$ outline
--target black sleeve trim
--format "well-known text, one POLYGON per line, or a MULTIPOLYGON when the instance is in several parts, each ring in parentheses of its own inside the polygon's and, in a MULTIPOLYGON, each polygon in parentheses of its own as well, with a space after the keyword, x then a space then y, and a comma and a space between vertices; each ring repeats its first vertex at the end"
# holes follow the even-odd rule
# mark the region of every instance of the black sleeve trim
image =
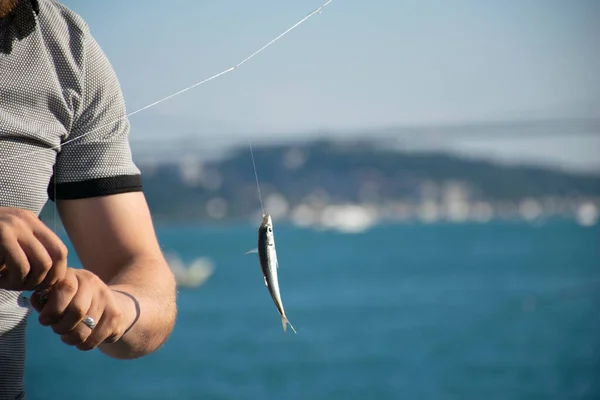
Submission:
MULTIPOLYGON (((95 179, 86 181, 62 183, 56 185, 57 198, 62 200, 88 198, 102 196, 131 192, 142 191, 142 182, 140 174, 136 175, 126 175, 95 179)), ((48 196, 51 201, 55 201, 55 193, 54 178, 52 178, 48 187, 48 196)))

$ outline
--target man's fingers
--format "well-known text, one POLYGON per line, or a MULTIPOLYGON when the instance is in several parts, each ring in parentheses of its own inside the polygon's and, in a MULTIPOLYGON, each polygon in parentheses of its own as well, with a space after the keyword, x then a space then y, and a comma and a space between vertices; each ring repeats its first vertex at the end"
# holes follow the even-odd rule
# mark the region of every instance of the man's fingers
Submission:
POLYGON ((48 326, 58 323, 77 292, 78 288, 78 282, 76 277, 72 273, 63 280, 56 283, 49 293, 47 302, 43 307, 40 313, 39 318, 40 324, 48 326))
POLYGON ((50 287, 66 275, 66 265, 67 249, 58 236, 39 220, 33 212, 14 208, 0 207, 0 268, 0 289, 17 290, 40 290, 50 287))
POLYGON ((53 266, 53 261, 44 246, 39 242, 37 238, 32 235, 19 242, 29 262, 30 270, 28 275, 23 283, 23 290, 35 290, 42 283, 53 266))
POLYGON ((90 310, 92 302, 92 292, 88 290, 78 290, 78 291, 67 307, 61 319, 56 324, 52 325, 52 328, 55 333, 61 335, 65 335, 74 330, 77 326, 86 316, 90 310))
POLYGON ((91 333, 91 331, 89 327, 82 323, 79 323, 73 330, 67 334, 61 335, 61 341, 66 344, 70 346, 80 346, 88 338, 91 333))
POLYGON ((24 282, 29 272, 30 268, 29 262, 25 253, 15 238, 2 238, 4 239, 1 245, 5 248, 5 267, 0 278, 0 289, 13 290, 21 290, 24 282))
POLYGON ((63 279, 67 270, 67 264, 65 259, 60 261, 54 261, 51 269, 47 272, 43 281, 37 286, 37 290, 40 290, 50 288, 60 280, 63 279))
POLYGON ((48 228, 42 224, 33 232, 38 241, 42 244, 51 260, 52 260, 52 267, 38 288, 42 289, 50 287, 60 280, 64 278, 67 268, 67 262, 68 250, 62 241, 48 228))
POLYGON ((68 250, 64 244, 57 235, 44 224, 40 223, 33 231, 34 236, 43 244, 46 249, 53 260, 66 259, 68 254, 68 250))
MULTIPOLYGON (((81 350, 92 350, 83 344, 93 332, 88 326, 81 322, 71 331, 69 333, 61 335, 61 340, 65 343, 72 346, 76 346, 81 350)), ((92 318, 98 323, 102 316, 103 310, 101 305, 93 301, 89 309, 86 314, 92 318)), ((98 328, 97 325, 94 330, 98 328)))
POLYGON ((91 350, 103 343, 114 343, 122 337, 124 331, 121 325, 122 317, 121 311, 116 308, 106 308, 99 322, 97 322, 97 326, 93 329, 91 334, 82 345, 76 346, 81 350, 91 350))
POLYGON ((114 294, 98 276, 88 271, 68 268, 64 279, 60 280, 50 289, 47 302, 43 305, 38 297, 41 293, 35 292, 31 301, 41 308, 39 319, 42 325, 51 325, 54 332, 60 335, 62 341, 67 345, 74 346, 83 351, 93 350, 103 343, 114 343, 122 337, 126 328, 123 323, 123 312, 114 294), (88 315, 96 324, 92 329, 82 322, 88 315))
POLYGON ((95 320, 97 324, 92 331, 86 326, 82 324, 86 328, 89 333, 84 340, 75 345, 80 350, 85 351, 89 351, 94 349, 98 346, 112 333, 111 329, 111 325, 104 319, 102 314, 99 319, 99 321, 95 320))

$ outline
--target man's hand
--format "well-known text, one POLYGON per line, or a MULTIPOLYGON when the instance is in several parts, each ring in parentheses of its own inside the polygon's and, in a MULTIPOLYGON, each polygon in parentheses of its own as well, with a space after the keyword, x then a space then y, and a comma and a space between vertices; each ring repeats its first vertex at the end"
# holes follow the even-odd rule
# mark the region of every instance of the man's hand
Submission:
POLYGON ((64 343, 85 351, 94 349, 103 343, 114 343, 120 339, 136 318, 134 305, 130 299, 121 293, 112 290, 93 273, 82 269, 68 268, 64 279, 58 282, 44 294, 37 293, 32 296, 32 305, 39 313, 39 321, 42 325, 51 326, 54 332, 59 335, 64 343), (87 316, 91 317, 96 323, 95 329, 91 329, 81 321, 87 316), (45 296, 45 301, 41 301, 40 296, 45 296))
POLYGON ((64 278, 67 267, 67 249, 60 239, 30 211, 14 208, 0 207, 0 289, 19 291, 42 290, 50 287, 58 281, 64 278))

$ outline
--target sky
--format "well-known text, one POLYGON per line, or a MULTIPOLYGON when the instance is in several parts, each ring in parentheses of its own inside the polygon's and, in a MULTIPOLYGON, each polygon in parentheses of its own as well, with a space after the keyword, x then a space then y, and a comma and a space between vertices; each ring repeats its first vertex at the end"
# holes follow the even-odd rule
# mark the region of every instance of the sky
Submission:
MULTIPOLYGON (((487 2, 478 0, 434 1, 368 0, 335 0, 323 11, 236 70, 131 117, 132 141, 159 136, 165 140, 175 140, 185 132, 212 147, 260 135, 282 140, 320 130, 339 137, 356 130, 411 125, 441 125, 466 122, 544 118, 600 118, 600 2, 593 0, 546 0, 487 2)), ((285 1, 267 0, 172 0, 118 0, 89 1, 65 0, 61 2, 84 18, 112 64, 121 82, 129 113, 235 65, 322 4, 324 0, 285 1)), ((600 170, 600 131, 590 132, 565 131, 562 136, 494 135, 447 136, 442 140, 422 140, 428 147, 508 161, 549 164, 567 168, 600 170)))

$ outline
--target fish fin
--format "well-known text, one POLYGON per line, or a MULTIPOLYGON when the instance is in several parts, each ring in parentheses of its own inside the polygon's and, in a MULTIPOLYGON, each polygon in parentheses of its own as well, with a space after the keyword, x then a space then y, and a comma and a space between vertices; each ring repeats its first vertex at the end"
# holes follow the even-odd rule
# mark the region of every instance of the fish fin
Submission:
POLYGON ((264 281, 266 286, 269 287, 268 282, 267 283, 266 277, 264 277, 264 281))
POLYGON ((245 255, 247 255, 253 253, 258 253, 258 249, 257 248, 253 248, 255 249, 252 249, 246 252, 245 255))
POLYGON ((287 332, 287 325, 289 324, 290 327, 295 334, 296 334, 296 331, 292 324, 290 322, 285 315, 283 315, 281 316, 282 324, 284 332, 287 332))

